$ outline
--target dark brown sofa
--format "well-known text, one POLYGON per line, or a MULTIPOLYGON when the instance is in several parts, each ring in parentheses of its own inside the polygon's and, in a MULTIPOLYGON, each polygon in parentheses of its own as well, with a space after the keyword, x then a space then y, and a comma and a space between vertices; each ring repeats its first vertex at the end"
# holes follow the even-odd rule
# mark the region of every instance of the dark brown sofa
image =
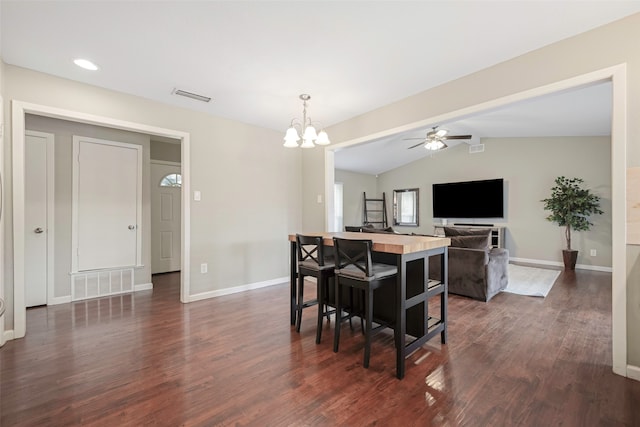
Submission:
MULTIPOLYGON (((448 289, 449 293, 465 296, 486 302, 506 287, 508 282, 508 270, 509 254, 507 249, 501 248, 491 248, 490 243, 490 229, 464 229, 445 227, 445 236, 451 238, 451 245, 448 249, 448 289)), ((441 280, 440 256, 431 257, 429 265, 431 279, 441 280)))

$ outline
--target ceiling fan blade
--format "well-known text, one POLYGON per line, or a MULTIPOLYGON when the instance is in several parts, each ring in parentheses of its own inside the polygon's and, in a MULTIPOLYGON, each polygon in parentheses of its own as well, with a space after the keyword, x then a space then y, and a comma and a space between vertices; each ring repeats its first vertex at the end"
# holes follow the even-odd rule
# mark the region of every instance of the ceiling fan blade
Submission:
POLYGON ((453 135, 449 136, 446 136, 442 139, 452 140, 459 139, 465 140, 463 139, 471 139, 472 137, 472 135, 453 135))
POLYGON ((423 140, 424 142, 425 138, 423 137, 419 137, 421 138, 403 138, 403 140, 423 140))
POLYGON ((408 149, 417 148, 415 147, 422 146, 424 143, 424 139, 423 142, 420 143, 412 146, 410 147, 408 147, 408 149))

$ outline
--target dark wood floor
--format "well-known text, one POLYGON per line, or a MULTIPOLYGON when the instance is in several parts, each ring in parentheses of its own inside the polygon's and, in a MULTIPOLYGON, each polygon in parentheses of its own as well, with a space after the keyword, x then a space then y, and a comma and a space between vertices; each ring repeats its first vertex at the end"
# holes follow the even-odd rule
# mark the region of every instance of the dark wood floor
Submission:
MULTIPOLYGON (((26 338, 9 342, 0 351, 0 426, 102 425, 106 426, 151 425, 354 426, 432 426, 640 426, 640 383, 611 374, 611 274, 581 271, 562 274, 546 299, 500 293, 489 304, 455 296, 449 296, 449 343, 442 347, 436 339, 408 358, 406 377, 402 381, 395 379, 395 360, 392 335, 377 336, 373 343, 370 369, 362 368, 363 339, 356 321, 353 332, 344 324, 340 352, 334 355, 331 343, 333 324, 326 326, 322 344, 315 345, 315 308, 306 309, 300 335, 289 325, 288 284, 182 305, 179 301, 179 274, 154 276, 154 291, 28 310, 26 338)), ((307 295, 316 287, 311 282, 307 295)))

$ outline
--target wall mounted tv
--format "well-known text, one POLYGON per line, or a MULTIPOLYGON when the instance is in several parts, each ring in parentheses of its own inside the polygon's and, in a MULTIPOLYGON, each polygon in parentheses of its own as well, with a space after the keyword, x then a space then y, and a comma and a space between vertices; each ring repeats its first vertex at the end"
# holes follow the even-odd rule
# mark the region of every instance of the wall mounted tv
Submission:
POLYGON ((433 200, 433 218, 504 218, 504 198, 503 179, 486 180, 459 182, 433 184, 432 190, 433 200))

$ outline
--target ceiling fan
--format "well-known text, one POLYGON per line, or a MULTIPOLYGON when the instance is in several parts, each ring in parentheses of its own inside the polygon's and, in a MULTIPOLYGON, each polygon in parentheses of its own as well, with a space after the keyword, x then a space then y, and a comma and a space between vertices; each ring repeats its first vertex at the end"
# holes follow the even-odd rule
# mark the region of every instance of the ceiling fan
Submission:
POLYGON ((418 139, 422 140, 421 143, 412 146, 407 148, 410 149, 415 148, 422 145, 429 150, 435 151, 447 148, 447 144, 443 141, 448 140, 456 140, 454 139, 463 140, 470 139, 473 137, 470 135, 448 135, 449 130, 443 129, 438 129, 438 126, 434 126, 431 131, 427 132, 426 137, 424 138, 405 138, 405 140, 414 140, 418 139))

